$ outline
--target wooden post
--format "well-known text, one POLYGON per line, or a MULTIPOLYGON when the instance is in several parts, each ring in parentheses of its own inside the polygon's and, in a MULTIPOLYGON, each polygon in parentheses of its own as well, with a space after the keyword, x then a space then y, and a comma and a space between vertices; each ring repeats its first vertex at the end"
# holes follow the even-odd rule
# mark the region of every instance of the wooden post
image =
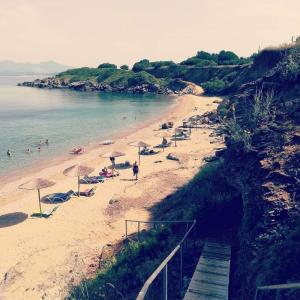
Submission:
POLYGON ((78 176, 78 197, 80 197, 80 176, 78 176))
POLYGON ((140 164, 140 147, 138 147, 139 159, 139 166, 140 164))
POLYGON ((38 189, 38 193, 39 203, 40 214, 42 214, 41 204, 40 199, 40 189, 38 189))

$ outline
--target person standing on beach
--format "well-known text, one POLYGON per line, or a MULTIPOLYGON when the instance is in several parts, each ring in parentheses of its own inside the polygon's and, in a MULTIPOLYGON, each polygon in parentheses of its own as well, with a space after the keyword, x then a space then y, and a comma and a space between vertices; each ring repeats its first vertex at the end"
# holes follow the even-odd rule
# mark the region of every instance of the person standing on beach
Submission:
POLYGON ((115 168, 115 157, 110 157, 110 160, 112 164, 112 167, 115 168))
POLYGON ((137 181, 138 179, 139 168, 137 163, 136 160, 134 164, 133 165, 133 169, 132 167, 133 172, 133 176, 135 176, 137 181))
POLYGON ((45 141, 45 145, 48 146, 49 144, 49 140, 47 138, 45 141))

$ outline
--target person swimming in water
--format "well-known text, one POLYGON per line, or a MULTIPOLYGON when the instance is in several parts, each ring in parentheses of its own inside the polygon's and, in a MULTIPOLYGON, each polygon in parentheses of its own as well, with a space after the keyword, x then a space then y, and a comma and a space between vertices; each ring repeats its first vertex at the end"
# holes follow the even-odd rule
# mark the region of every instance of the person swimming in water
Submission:
POLYGON ((7 151, 7 156, 9 156, 10 158, 11 154, 11 153, 9 149, 7 151))
POLYGON ((31 151, 29 147, 27 150, 26 148, 26 153, 29 154, 31 153, 31 151))
POLYGON ((49 143, 49 140, 47 139, 46 138, 45 143, 48 147, 49 143))

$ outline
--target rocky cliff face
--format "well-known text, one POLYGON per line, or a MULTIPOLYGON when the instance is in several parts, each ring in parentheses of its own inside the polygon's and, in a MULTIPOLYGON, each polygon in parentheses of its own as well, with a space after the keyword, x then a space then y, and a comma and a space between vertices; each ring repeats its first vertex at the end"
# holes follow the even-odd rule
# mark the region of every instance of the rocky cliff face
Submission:
MULTIPOLYGON (((226 102, 227 115, 222 129, 226 134, 227 149, 224 156, 227 167, 226 174, 229 183, 241 192, 243 205, 243 216, 236 243, 231 284, 231 293, 232 299, 245 300, 253 299, 256 286, 287 283, 300 281, 300 47, 295 46, 284 49, 272 49, 274 53, 264 54, 262 61, 264 71, 264 75, 253 81, 251 75, 247 81, 246 74, 242 80, 247 82, 226 102), (268 60, 271 60, 267 71, 268 60)), ((300 295, 292 291, 281 294, 278 299, 300 299, 300 295)), ((263 299, 275 299, 274 293, 265 293, 263 299)), ((257 68, 263 68, 258 63, 257 68)))

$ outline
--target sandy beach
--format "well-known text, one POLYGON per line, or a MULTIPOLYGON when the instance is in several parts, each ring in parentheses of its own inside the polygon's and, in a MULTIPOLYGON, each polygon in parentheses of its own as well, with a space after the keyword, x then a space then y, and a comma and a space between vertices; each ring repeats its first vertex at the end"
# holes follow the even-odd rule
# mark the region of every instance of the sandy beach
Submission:
MULTIPOLYGON (((42 203, 43 210, 49 210, 55 206, 60 205, 54 215, 47 219, 30 218, 31 213, 38 211, 37 191, 18 190, 19 185, 37 176, 57 182, 54 186, 40 191, 43 196, 53 193, 66 192, 71 189, 76 190, 77 186, 76 178, 64 176, 62 172, 67 167, 79 163, 95 168, 94 176, 102 168, 110 164, 109 160, 99 156, 105 152, 116 150, 124 152, 126 156, 117 158, 116 163, 127 161, 132 163, 138 159, 137 148, 129 146, 130 142, 141 140, 151 145, 158 145, 162 139, 155 136, 162 121, 171 121, 178 125, 182 124, 182 118, 196 114, 201 114, 216 108, 215 98, 187 95, 178 98, 176 104, 161 118, 136 131, 119 137, 113 145, 93 147, 85 154, 56 162, 42 168, 29 171, 20 178, 6 183, 0 189, 0 255, 1 259, 0 270, 0 299, 18 300, 25 299, 63 299, 71 285, 77 282, 94 268, 103 245, 119 240, 124 236, 124 219, 148 220, 149 216, 148 207, 162 199, 190 180, 203 163, 203 157, 213 154, 216 148, 222 146, 217 142, 212 142, 214 138, 210 137, 211 129, 201 129, 193 130, 191 140, 178 141, 177 147, 172 146, 155 155, 141 157, 141 163, 138 181, 133 180, 132 168, 120 170, 120 176, 97 185, 96 195, 89 197, 75 197, 66 202, 59 204, 42 203), (112 216, 107 211, 110 199, 117 199, 122 209, 112 216), (167 160, 166 154, 175 152, 180 158, 180 162, 167 160), (15 224, 5 224, 5 214, 12 214, 15 224)), ((83 189, 94 185, 83 185, 83 189)))

